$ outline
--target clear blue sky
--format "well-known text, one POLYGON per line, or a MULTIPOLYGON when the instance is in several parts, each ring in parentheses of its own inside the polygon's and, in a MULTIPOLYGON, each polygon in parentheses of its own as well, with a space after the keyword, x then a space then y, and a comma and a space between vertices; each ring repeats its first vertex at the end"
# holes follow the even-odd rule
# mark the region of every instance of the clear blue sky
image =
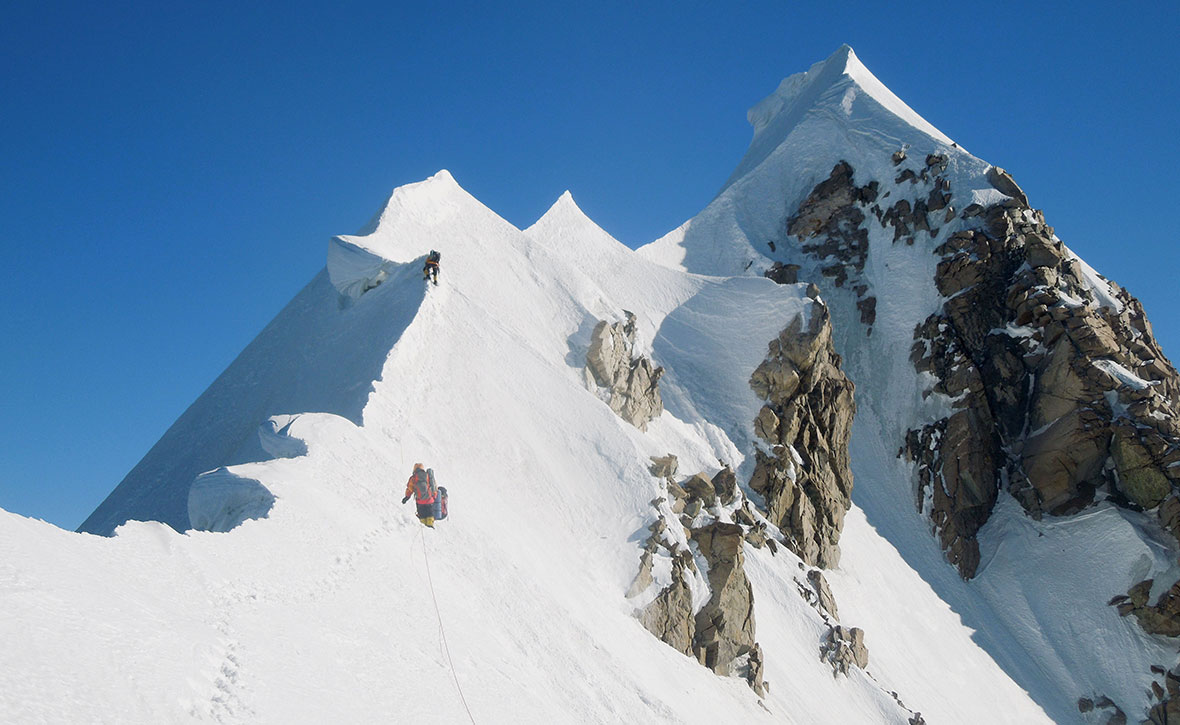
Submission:
POLYGON ((702 209, 739 161, 750 136, 744 112, 791 73, 805 70, 847 41, 875 75, 922 115, 978 156, 1010 169, 1062 238, 1094 266, 1141 298, 1167 353, 1180 357, 1180 320, 1172 294, 1179 255, 1174 215, 1177 204, 1180 6, 1174 3, 1072 3, 1049 10, 1018 2, 901 4, 756 2, 736 3, 418 3, 36 2, 7 3, 0 29, 0 429, 0 507, 70 528, 78 525, 172 423, 323 264, 328 236, 362 227, 392 188, 448 168, 465 188, 518 227, 532 223, 565 188, 608 231, 632 247, 653 240, 702 209))

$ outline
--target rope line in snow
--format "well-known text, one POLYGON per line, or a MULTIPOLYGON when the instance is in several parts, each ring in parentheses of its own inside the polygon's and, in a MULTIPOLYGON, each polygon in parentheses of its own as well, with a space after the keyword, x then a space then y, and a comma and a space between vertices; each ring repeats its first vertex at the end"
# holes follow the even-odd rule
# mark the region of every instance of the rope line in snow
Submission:
POLYGON ((460 696, 463 705, 472 724, 475 725, 475 721, 467 704, 456 673, 446 640, 444 627, 433 586, 427 551, 426 539, 424 535, 422 538, 423 548, 423 554, 427 572, 430 591, 439 624, 439 629, 448 664, 452 673, 456 688, 460 696))

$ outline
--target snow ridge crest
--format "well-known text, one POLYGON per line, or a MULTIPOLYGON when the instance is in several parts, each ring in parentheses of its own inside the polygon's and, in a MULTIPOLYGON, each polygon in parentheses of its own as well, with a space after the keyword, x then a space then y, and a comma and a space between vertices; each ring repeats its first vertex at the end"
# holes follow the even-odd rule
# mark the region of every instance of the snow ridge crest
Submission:
MULTIPOLYGON (((952 140, 919 115, 884 85, 859 59, 851 46, 844 44, 827 59, 814 65, 806 72, 792 75, 784 79, 773 93, 748 111, 747 118, 753 127, 756 139, 783 117, 802 117, 812 106, 827 105, 824 101, 834 101, 836 95, 828 92, 840 86, 855 85, 859 91, 870 97, 887 110, 918 130, 949 146, 952 140)), ((847 115, 850 97, 846 94, 838 94, 847 115)))

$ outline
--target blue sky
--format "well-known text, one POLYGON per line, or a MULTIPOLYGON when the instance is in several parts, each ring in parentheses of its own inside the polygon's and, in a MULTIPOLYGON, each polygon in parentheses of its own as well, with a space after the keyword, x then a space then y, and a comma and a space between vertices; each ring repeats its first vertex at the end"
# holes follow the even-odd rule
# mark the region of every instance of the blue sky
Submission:
POLYGON ((288 300, 322 267, 328 236, 361 228, 392 188, 448 168, 465 188, 518 227, 532 223, 565 188, 603 228, 633 247, 652 240, 701 210, 728 176, 751 138, 744 113, 789 74, 804 70, 846 42, 881 80, 924 117, 978 156, 1009 169, 1068 245, 1141 299, 1170 358, 1180 357, 1180 318, 1171 291, 1180 256, 1172 213, 1177 199, 1180 5, 1079 3, 1041 9, 1022 3, 880 5, 772 2, 723 3, 434 3, 17 3, 6 7, 0 30, 0 276, 0 508, 74 528, 288 300))

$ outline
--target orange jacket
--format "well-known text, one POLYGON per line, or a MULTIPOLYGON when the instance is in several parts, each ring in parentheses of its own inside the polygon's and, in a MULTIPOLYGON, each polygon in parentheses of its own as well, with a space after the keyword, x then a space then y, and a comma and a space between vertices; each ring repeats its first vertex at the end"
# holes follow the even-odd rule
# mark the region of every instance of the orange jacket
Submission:
MULTIPOLYGON (((423 504, 433 503, 436 498, 436 492, 427 484, 422 491, 418 491, 416 486, 417 470, 409 477, 404 495, 406 498, 414 494, 416 503, 423 504)), ((423 476, 426 476, 426 471, 422 470, 423 476)))

